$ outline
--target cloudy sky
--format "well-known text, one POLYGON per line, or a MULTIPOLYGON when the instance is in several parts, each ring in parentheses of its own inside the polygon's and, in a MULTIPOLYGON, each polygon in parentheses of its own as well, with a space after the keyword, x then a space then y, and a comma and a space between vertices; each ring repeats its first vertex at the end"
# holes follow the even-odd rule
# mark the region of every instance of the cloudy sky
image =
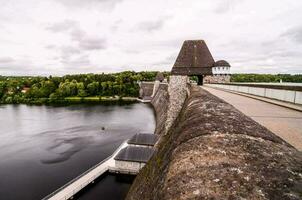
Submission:
POLYGON ((232 72, 277 73, 302 73, 302 0, 153 0, 20 0, 0 0, 0 75, 61 75, 71 73, 90 73, 111 72, 127 70, 139 71, 144 70, 170 70, 174 63, 183 41, 187 39, 204 39, 207 43, 215 60, 224 59, 230 62, 232 66, 232 72))

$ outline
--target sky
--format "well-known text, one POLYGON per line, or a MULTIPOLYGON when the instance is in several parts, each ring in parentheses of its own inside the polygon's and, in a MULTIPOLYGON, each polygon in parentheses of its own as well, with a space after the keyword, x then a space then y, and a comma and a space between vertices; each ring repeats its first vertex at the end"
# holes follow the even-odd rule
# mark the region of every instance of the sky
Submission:
POLYGON ((231 63, 231 73, 289 73, 293 74, 302 73, 302 0, 154 0, 25 0, 0 0, 0 75, 62 75, 66 74, 116 72, 128 70, 141 71, 151 70, 164 71, 170 71, 175 61, 184 40, 201 39, 205 40, 215 60, 223 59, 231 63))

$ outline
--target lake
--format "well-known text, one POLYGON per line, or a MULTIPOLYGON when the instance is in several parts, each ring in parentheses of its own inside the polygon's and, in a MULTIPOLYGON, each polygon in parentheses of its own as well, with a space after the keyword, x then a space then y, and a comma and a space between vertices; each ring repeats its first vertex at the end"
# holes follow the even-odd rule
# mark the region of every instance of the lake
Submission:
MULTIPOLYGON (((0 199, 11 200, 21 199, 26 200, 31 200, 40 199, 52 192, 91 167, 104 159, 112 153, 123 141, 140 132, 153 132, 155 127, 155 119, 152 107, 148 104, 136 103, 124 105, 71 105, 62 107, 46 106, 8 105, 0 105, 0 199)), ((133 179, 128 177, 122 177, 106 174, 96 182, 93 186, 84 191, 76 198, 85 200, 102 198, 111 199, 123 199, 127 193, 133 179)))

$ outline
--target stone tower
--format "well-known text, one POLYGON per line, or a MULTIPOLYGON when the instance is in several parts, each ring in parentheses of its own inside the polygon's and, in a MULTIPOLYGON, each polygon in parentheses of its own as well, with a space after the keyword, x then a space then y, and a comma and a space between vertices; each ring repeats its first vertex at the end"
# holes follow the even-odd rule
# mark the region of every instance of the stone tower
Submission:
POLYGON ((179 54, 173 67, 171 72, 172 76, 198 76, 199 82, 198 80, 199 85, 202 85, 203 81, 203 77, 206 75, 212 75, 212 67, 214 66, 215 62, 204 40, 188 40, 184 42, 179 54))

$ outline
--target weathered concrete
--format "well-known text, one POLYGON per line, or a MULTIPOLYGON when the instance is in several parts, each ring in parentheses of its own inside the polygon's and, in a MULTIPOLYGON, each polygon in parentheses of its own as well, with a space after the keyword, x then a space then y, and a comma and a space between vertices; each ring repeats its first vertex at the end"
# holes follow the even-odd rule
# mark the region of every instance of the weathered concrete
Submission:
POLYGON ((302 152, 302 112, 295 111, 291 109, 286 108, 247 97, 232 93, 207 87, 205 89, 220 98, 231 104, 246 115, 250 117, 273 132, 280 137, 295 147, 302 152))
MULTIPOLYGON (((179 115, 166 135, 162 135, 158 145, 158 150, 137 177, 128 194, 127 199, 137 200, 146 199, 241 199, 301 199, 302 193, 302 154, 264 127, 260 125, 224 101, 196 86, 192 86, 189 94, 179 115)), ((163 112, 159 103, 160 100, 156 99, 154 105, 156 112, 160 110, 162 116, 163 112)), ((167 96, 156 94, 156 98, 167 98, 167 96)))

